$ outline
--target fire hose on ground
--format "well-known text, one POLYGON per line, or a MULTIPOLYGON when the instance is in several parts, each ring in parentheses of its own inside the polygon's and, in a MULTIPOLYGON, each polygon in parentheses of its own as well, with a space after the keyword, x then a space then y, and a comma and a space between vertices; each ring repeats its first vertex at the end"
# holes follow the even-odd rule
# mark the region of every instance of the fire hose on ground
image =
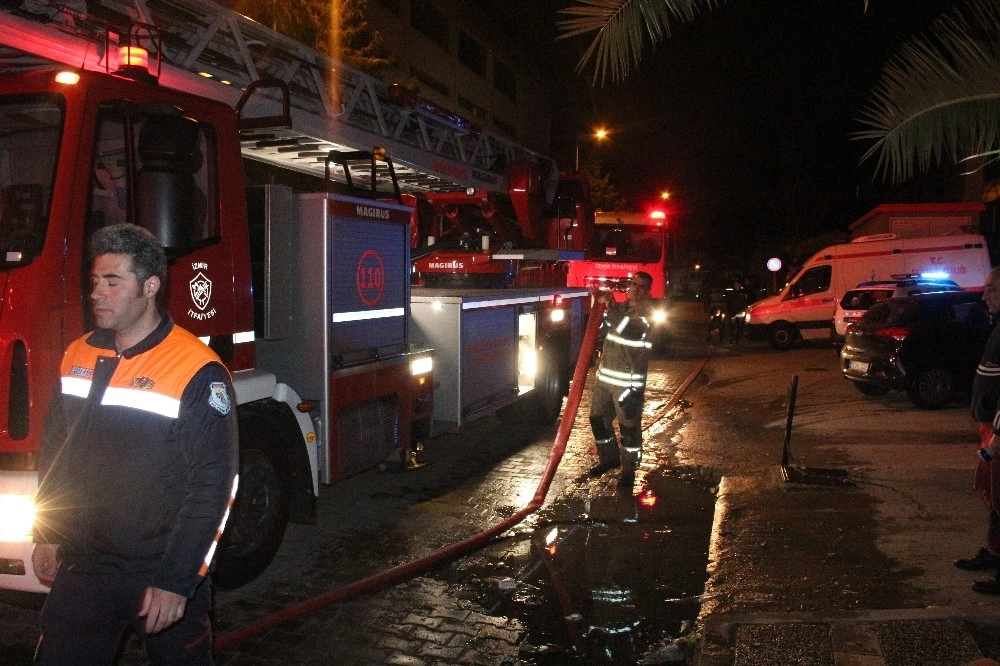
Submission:
MULTIPOLYGON (((286 607, 217 636, 213 648, 215 652, 222 652, 272 628, 332 604, 424 571, 481 547, 494 538, 515 526, 542 506, 566 447, 581 400, 605 305, 598 300, 592 309, 579 354, 565 408, 544 472, 532 500, 524 507, 499 523, 463 540, 414 560, 286 607)), ((657 419, 676 404, 679 397, 695 378, 707 362, 707 357, 694 371, 666 404, 657 411, 657 419)))

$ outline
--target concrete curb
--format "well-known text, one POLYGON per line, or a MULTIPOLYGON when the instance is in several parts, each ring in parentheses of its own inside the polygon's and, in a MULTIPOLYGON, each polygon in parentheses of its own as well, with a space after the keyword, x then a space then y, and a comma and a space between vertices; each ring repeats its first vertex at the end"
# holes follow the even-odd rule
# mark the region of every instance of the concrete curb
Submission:
POLYGON ((803 663, 828 664, 835 666, 883 666, 899 664, 900 642, 913 643, 907 649, 917 650, 923 641, 942 649, 952 661, 934 661, 941 666, 962 666, 966 664, 990 664, 983 657, 969 628, 975 625, 993 633, 1000 631, 1000 607, 993 605, 957 605, 871 610, 734 613, 718 612, 722 588, 714 584, 720 560, 733 546, 727 542, 730 512, 753 491, 778 489, 783 483, 780 467, 755 476, 722 476, 718 486, 707 570, 709 576, 698 621, 701 633, 693 660, 697 666, 730 666, 738 661, 741 665, 803 663), (809 655, 805 661, 792 660, 780 652, 782 640, 788 651, 809 655))
MULTIPOLYGON (((779 665, 773 655, 762 654, 760 648, 740 641, 738 628, 752 626, 774 628, 804 626, 817 628, 828 635, 830 663, 840 666, 885 666, 889 663, 879 637, 878 627, 895 624, 910 632, 922 622, 935 641, 974 645, 975 641, 964 627, 969 622, 987 625, 994 631, 1000 630, 1000 612, 956 607, 933 607, 922 609, 898 609, 851 612, 836 616, 808 612, 717 615, 706 618, 693 662, 697 666, 731 666, 736 663, 737 653, 742 652, 740 663, 779 665)), ((960 657, 952 663, 933 661, 940 666, 971 664, 984 666, 998 662, 978 656, 972 661, 960 657)))

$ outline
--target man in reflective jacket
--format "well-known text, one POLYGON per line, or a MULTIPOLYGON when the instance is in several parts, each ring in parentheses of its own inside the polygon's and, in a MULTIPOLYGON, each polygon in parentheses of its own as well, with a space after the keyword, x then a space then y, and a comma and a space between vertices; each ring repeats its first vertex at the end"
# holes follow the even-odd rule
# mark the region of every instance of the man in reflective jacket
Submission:
POLYGON ((623 467, 618 484, 620 488, 631 490, 640 459, 642 442, 641 421, 648 364, 651 347, 651 325, 652 303, 650 297, 652 278, 647 272, 639 271, 631 278, 627 300, 617 305, 609 293, 601 296, 607 306, 604 323, 608 330, 606 335, 591 397, 590 420, 600 461, 588 472, 595 478, 614 468, 623 467), (616 418, 621 435, 620 445, 614 430, 613 423, 616 418))
POLYGON ((236 413, 230 376, 216 354, 191 333, 177 326, 156 301, 166 285, 166 258, 158 240, 150 232, 133 225, 117 225, 97 230, 91 239, 91 302, 97 329, 71 343, 62 359, 61 388, 50 414, 40 455, 33 565, 38 577, 53 583, 40 617, 41 631, 35 664, 111 664, 124 633, 129 627, 142 639, 153 664, 211 664, 210 583, 207 572, 236 490, 238 443, 236 413))

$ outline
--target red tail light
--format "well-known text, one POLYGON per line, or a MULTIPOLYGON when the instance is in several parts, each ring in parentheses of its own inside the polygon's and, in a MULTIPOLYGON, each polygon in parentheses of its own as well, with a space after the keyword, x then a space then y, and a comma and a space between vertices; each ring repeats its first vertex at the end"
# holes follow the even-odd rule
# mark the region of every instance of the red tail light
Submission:
POLYGON ((874 331, 873 334, 878 337, 890 337, 898 341, 902 341, 907 338, 911 331, 908 327, 886 327, 874 331))

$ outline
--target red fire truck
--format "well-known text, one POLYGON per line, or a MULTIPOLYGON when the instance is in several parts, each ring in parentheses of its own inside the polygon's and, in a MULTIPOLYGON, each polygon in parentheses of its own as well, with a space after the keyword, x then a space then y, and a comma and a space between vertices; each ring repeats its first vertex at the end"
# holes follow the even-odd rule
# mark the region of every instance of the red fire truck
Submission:
MULTIPOLYGON (((65 345, 91 327, 85 245, 92 230, 126 220, 156 232, 171 258, 167 306, 176 321, 206 341, 222 358, 233 375, 240 420, 240 490, 218 553, 220 583, 237 586, 265 569, 281 543, 287 521, 314 522, 319 486, 381 464, 406 468, 419 444, 433 434, 502 409, 550 419, 557 415, 581 341, 589 293, 563 286, 517 286, 520 272, 545 271, 558 278, 572 252, 545 246, 546 228, 537 224, 552 163, 496 136, 471 130, 458 118, 393 94, 385 84, 350 70, 207 0, 90 0, 83 9, 45 4, 36 13, 0 8, 0 377, 0 496, 0 587, 44 592, 29 563, 36 455, 65 345), (514 278, 467 284, 456 278, 434 285, 432 266, 412 268, 410 257, 428 247, 426 223, 456 222, 451 207, 472 202, 481 218, 496 225, 457 232, 456 251, 475 234, 477 255, 503 266, 514 278), (305 194, 283 184, 244 188, 248 159, 315 176, 319 191, 305 194), (334 183, 365 187, 365 196, 331 193, 334 183), (486 239, 499 239, 504 254, 492 253, 486 239), (414 271, 428 286, 412 286, 414 271)), ((439 256, 438 264, 463 261, 439 256)))
POLYGON ((644 213, 617 211, 598 211, 585 243, 585 260, 571 262, 568 272, 567 284, 571 286, 611 291, 619 302, 625 299, 631 277, 638 271, 644 271, 652 276, 651 297, 660 301, 654 312, 657 339, 662 340, 666 319, 664 299, 668 282, 667 259, 667 218, 661 210, 644 213))

